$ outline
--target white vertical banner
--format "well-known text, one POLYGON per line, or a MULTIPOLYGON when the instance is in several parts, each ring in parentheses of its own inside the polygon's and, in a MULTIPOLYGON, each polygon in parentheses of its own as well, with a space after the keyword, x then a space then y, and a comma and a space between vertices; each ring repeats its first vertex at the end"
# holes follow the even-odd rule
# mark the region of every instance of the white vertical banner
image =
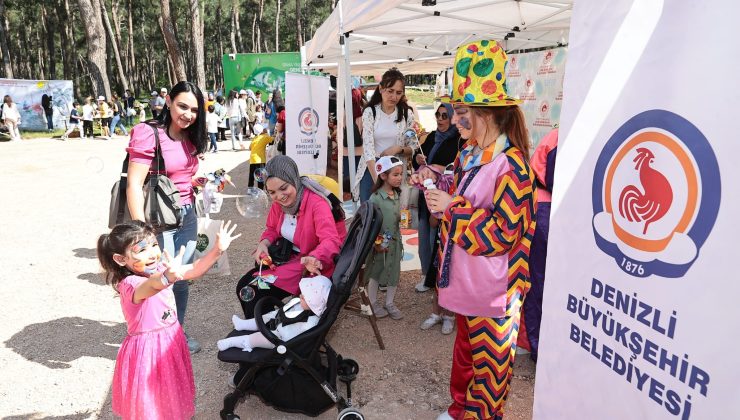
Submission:
POLYGON ((507 76, 506 80, 508 92, 514 96, 524 100, 520 107, 525 115, 528 129, 534 148, 538 145, 541 138, 552 130, 559 123, 561 114, 563 85, 567 48, 555 48, 541 51, 517 54, 508 54, 507 76))
POLYGON ((607 2, 574 2, 553 196, 534 407, 535 419, 740 419, 740 364, 734 359, 740 340, 740 283, 737 272, 740 202, 736 104, 740 103, 740 80, 737 76, 740 4, 734 0, 718 0, 711 3, 655 0, 618 0, 607 2))
POLYGON ((315 174, 326 175, 326 171, 328 148, 328 104, 330 83, 328 77, 306 75, 295 73, 286 73, 286 155, 296 160, 301 175, 315 174))

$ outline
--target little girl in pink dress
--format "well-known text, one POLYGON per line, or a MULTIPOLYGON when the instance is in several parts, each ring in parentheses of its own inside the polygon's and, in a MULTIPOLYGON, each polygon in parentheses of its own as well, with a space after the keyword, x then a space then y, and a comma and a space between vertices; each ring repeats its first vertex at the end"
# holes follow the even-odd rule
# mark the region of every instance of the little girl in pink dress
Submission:
POLYGON ((165 250, 164 261, 156 237, 156 232, 144 222, 132 221, 115 226, 109 234, 102 234, 98 240, 97 249, 98 258, 106 274, 106 282, 119 292, 121 306, 127 325, 127 335, 118 352, 112 387, 112 406, 114 413, 126 419, 188 419, 194 415, 195 387, 187 341, 177 318, 172 284, 177 281, 194 279, 204 274, 228 247, 231 241, 241 235, 232 236, 236 225, 229 229, 230 222, 222 225, 218 235, 217 244, 206 256, 187 265, 182 264, 182 249, 177 257, 171 259, 165 250))

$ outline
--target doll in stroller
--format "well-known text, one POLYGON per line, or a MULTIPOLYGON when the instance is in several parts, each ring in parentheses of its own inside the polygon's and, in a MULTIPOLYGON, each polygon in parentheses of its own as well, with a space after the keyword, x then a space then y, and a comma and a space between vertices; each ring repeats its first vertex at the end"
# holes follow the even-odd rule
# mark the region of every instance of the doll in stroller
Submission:
MULTIPOLYGON (((234 346, 218 352, 218 359, 224 362, 238 364, 239 368, 234 377, 235 390, 226 395, 220 415, 223 420, 240 419, 235 413, 236 405, 248 394, 255 394, 265 403, 281 411, 317 416, 333 406, 339 411, 338 420, 363 420, 363 415, 352 406, 351 383, 357 376, 360 367, 354 360, 342 358, 328 343, 326 336, 352 292, 361 267, 382 225, 382 214, 373 204, 366 202, 360 208, 351 223, 344 243, 336 260, 336 267, 331 279, 332 284, 325 309, 314 327, 287 341, 281 341, 265 323, 263 315, 284 305, 282 301, 267 296, 256 303, 254 318, 258 331, 273 344, 275 348, 255 348, 248 352, 234 346), (346 397, 339 392, 337 378, 346 385, 346 397)), ((227 338, 248 334, 250 331, 233 330, 227 338)))

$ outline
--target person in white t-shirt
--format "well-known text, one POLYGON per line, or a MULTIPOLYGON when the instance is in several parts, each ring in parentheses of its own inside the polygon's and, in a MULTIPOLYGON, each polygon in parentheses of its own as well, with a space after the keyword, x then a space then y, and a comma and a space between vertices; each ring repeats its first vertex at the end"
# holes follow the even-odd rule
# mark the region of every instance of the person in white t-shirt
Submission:
POLYGON ((7 128, 8 128, 11 141, 16 141, 21 139, 19 128, 21 121, 21 117, 17 107, 9 95, 5 95, 3 100, 2 109, 2 119, 7 128))
POLYGON ((210 152, 217 153, 218 149, 217 144, 218 127, 221 119, 215 112, 215 105, 209 105, 207 109, 206 121, 206 125, 207 131, 210 141, 210 152))
POLYGON ((82 138, 93 138, 93 124, 95 109, 92 103, 92 98, 90 97, 85 98, 85 103, 82 108, 83 134, 82 138))

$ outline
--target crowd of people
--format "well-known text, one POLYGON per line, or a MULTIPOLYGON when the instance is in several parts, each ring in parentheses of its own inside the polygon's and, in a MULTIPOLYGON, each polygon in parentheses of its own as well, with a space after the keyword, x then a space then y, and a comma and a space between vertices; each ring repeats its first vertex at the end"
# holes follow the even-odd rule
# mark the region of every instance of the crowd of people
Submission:
MULTIPOLYGON (((363 277, 374 316, 400 320, 405 303, 395 299, 400 282, 403 244, 400 226, 404 190, 418 189, 418 223, 421 275, 413 289, 421 293, 434 290, 435 296, 429 317, 418 320, 423 331, 441 323, 442 334, 455 334, 450 381, 451 405, 438 419, 502 418, 516 354, 520 319, 524 318, 535 361, 546 251, 549 204, 557 131, 533 153, 519 101, 506 93, 506 52, 494 41, 481 40, 457 50, 454 78, 451 94, 435 109, 436 128, 417 143, 405 133, 415 127, 416 118, 405 97, 405 76, 395 68, 385 72, 368 102, 358 90, 352 92, 357 172, 350 188, 360 201, 373 203, 383 215, 383 225, 366 261, 363 277), (485 350, 494 344, 499 350, 499 356, 485 350)), ((125 418, 156 412, 187 418, 193 415, 194 390, 190 356, 202 346, 184 330, 189 292, 188 281, 204 273, 235 238, 234 227, 222 226, 213 252, 193 262, 197 236, 194 183, 200 156, 209 150, 215 154, 230 128, 232 150, 244 150, 244 139, 251 139, 249 186, 262 187, 272 200, 264 229, 252 254, 255 266, 235 282, 237 297, 250 287, 252 299, 239 299, 245 319, 233 317, 234 328, 253 330, 255 304, 263 297, 285 298, 302 295, 286 304, 287 311, 306 312, 305 324, 281 331, 289 338, 317 324, 308 322, 324 310, 336 258, 347 233, 342 205, 325 186, 301 174, 292 158, 279 154, 268 159, 263 151, 269 144, 285 140, 284 105, 277 89, 264 104, 258 92, 232 89, 226 97, 204 93, 191 82, 179 82, 169 91, 152 92, 151 109, 156 118, 138 124, 130 130, 127 202, 133 222, 122 224, 100 237, 97 254, 111 284, 117 289, 130 333, 119 351, 114 377, 113 410, 125 418), (158 144, 166 166, 166 174, 179 189, 182 223, 175 229, 155 232, 145 224, 143 189, 158 144), (264 185, 254 178, 257 168, 265 171, 264 185), (266 287, 256 286, 257 277, 273 279, 266 287), (161 392, 147 393, 148 387, 157 387, 161 392), (158 377, 155 384, 143 377, 158 377)), ((257 333, 218 342, 219 350, 271 346, 257 333)), ((97 112, 106 112, 106 100, 102 98, 97 112)), ((112 129, 121 122, 112 114, 112 129)))

